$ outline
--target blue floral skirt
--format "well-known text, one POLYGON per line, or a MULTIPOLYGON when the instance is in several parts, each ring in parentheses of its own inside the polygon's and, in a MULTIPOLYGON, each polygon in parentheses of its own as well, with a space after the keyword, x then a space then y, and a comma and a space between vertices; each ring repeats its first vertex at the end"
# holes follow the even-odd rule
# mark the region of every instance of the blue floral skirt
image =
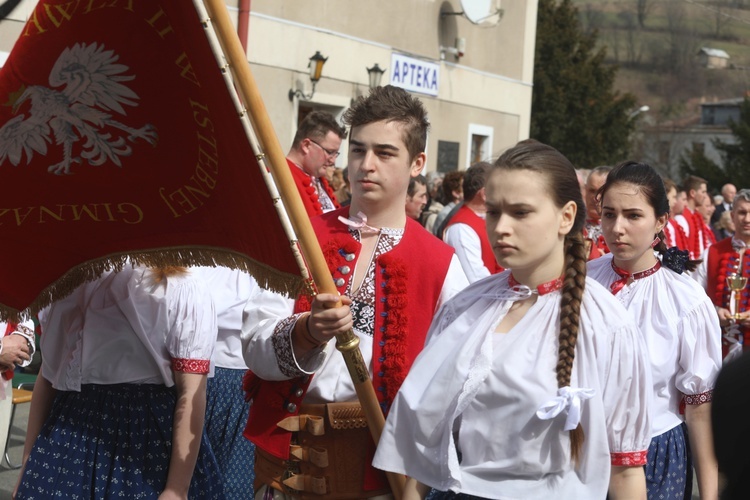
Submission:
POLYGON ((250 404, 243 399, 245 395, 242 386, 242 379, 246 371, 242 369, 232 369, 216 367, 214 377, 208 380, 206 423, 207 434, 222 474, 225 495, 228 500, 253 499, 254 466, 255 458, 254 445, 242 435, 248 419, 250 404))
MULTIPOLYGON (((156 499, 165 487, 171 454, 173 418, 176 400, 176 390, 161 385, 139 384, 95 385, 83 385, 80 392, 58 392, 49 415, 34 445, 24 471, 17 499, 46 499, 52 498, 93 499, 114 498, 139 499, 156 499)), ((204 433, 189 492, 190 499, 223 499, 221 479, 217 463, 204 433)))
POLYGON ((693 471, 686 425, 683 423, 652 439, 648 451, 648 463, 644 466, 647 486, 647 496, 649 500, 690 500, 692 495, 693 471))

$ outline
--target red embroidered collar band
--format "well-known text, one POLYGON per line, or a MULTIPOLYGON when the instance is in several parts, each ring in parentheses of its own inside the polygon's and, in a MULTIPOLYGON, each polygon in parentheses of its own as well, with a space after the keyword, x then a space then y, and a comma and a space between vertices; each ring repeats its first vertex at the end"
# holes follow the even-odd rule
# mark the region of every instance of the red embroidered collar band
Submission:
MULTIPOLYGON (((532 290, 533 293, 537 293, 541 296, 561 289, 563 285, 563 281, 562 276, 554 280, 538 285, 535 290, 532 290)), ((520 286, 525 286, 520 283, 510 274, 508 281, 509 287, 514 288, 520 286)))
POLYGON ((621 278, 610 284, 610 289, 615 296, 627 283, 631 277, 633 281, 650 276, 657 272, 661 267, 661 263, 658 259, 656 263, 652 268, 636 273, 632 273, 620 268, 615 264, 613 258, 611 265, 613 269, 621 278))

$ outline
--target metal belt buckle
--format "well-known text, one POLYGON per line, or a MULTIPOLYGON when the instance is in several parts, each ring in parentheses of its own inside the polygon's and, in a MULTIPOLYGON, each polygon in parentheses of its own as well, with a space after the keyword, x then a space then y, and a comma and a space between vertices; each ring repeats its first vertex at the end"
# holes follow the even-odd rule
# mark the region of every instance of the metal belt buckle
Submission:
POLYGON ((291 494, 298 494, 303 492, 290 487, 284 482, 288 479, 296 475, 301 473, 300 465, 298 461, 293 460, 286 461, 286 467, 287 467, 282 476, 282 484, 285 489, 291 494))

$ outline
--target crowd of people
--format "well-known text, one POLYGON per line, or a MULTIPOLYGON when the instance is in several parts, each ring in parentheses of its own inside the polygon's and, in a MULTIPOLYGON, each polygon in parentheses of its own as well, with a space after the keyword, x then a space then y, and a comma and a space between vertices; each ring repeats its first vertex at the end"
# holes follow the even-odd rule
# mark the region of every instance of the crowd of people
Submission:
MULTIPOLYGON (((685 499, 691 497, 694 473, 701 499, 744 498, 745 435, 728 423, 750 404, 745 386, 750 368, 742 348, 750 348, 750 290, 739 286, 750 271, 744 252, 750 242, 750 189, 723 188, 715 204, 705 180, 690 176, 677 185, 643 162, 578 170, 558 150, 530 139, 510 147, 495 160, 443 175, 426 171, 427 112, 419 100, 403 90, 386 85, 355 101, 339 123, 329 113, 313 111, 301 122, 286 159, 339 293, 304 294, 292 299, 264 289, 246 272, 223 268, 146 267, 130 265, 106 273, 40 312, 42 366, 34 390, 21 472, 14 498, 389 499, 403 479, 403 499, 549 499, 685 499), (379 443, 374 442, 346 364, 335 348, 335 336, 352 330, 356 336, 386 422, 379 443), (344 138, 349 144, 345 170, 334 167, 344 138)), ((30 323, 7 326, 0 353, 0 369, 27 363, 34 349, 30 323)))

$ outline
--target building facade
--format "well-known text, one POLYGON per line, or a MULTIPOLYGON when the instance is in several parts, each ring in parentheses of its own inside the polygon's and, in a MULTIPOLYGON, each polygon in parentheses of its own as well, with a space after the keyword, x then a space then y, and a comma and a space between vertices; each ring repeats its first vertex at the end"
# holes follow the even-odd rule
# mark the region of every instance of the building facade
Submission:
MULTIPOLYGON (((489 159, 529 135, 536 30, 537 0, 437 0, 388 0, 381 2, 366 2, 359 0, 321 0, 314 2, 302 0, 226 0, 227 7, 235 23, 247 22, 247 57, 282 147, 290 145, 300 119, 314 109, 326 110, 340 117, 353 100, 367 93, 369 86, 368 69, 375 65, 384 70, 381 85, 392 84, 403 87, 421 98, 425 105, 432 125, 428 140, 426 171, 464 169, 476 161, 489 159), (311 96, 312 86, 308 71, 309 58, 318 52, 327 59, 311 96), (501 9, 493 24, 461 13, 478 9, 501 9), (301 91, 290 99, 290 91, 301 91), (248 15, 242 8, 250 6, 248 15)), ((35 4, 36 0, 25 0, 0 25, 0 64, 18 37, 35 4)), ((346 165, 346 153, 337 159, 339 168, 346 165)))
POLYGON ((714 142, 718 140, 724 143, 733 144, 736 140, 729 127, 730 121, 738 122, 740 118, 740 109, 743 99, 739 98, 711 103, 701 104, 701 116, 679 121, 644 127, 641 136, 644 160, 657 168, 664 174, 677 181, 683 177, 680 164, 682 159, 688 159, 692 152, 700 152, 723 169, 724 163, 721 153, 715 146, 714 142))

